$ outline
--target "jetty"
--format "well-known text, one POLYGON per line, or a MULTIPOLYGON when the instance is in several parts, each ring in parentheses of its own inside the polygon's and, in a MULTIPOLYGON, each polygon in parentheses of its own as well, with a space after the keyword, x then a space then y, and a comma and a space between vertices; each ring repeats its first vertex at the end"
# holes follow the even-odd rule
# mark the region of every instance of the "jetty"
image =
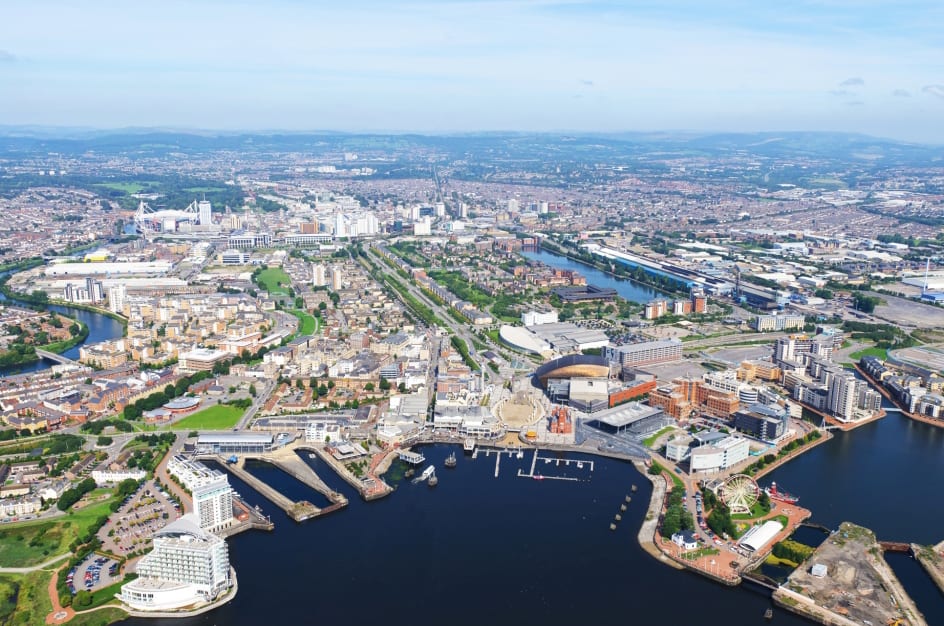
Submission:
POLYGON ((228 471, 242 480, 261 495, 280 508, 295 521, 299 522, 314 518, 321 514, 322 510, 307 501, 294 501, 284 495, 277 490, 253 475, 245 469, 245 458, 239 458, 235 463, 229 462, 221 456, 211 455, 197 457, 201 460, 211 460, 217 462, 228 471))
POLYGON ((266 454, 245 455, 237 458, 235 462, 217 455, 203 455, 196 458, 203 460, 212 460, 248 484, 261 495, 280 508, 294 520, 299 522, 318 517, 340 509, 348 505, 348 499, 342 494, 333 490, 290 448, 282 448, 266 454), (323 509, 305 500, 297 501, 292 500, 246 470, 245 465, 247 460, 259 461, 271 464, 327 498, 331 504, 323 509))

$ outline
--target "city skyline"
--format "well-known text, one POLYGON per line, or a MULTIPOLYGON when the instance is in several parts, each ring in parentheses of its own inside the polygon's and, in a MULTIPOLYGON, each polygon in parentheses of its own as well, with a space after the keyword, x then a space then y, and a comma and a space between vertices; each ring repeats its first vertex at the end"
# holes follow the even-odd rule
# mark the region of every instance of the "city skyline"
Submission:
POLYGON ((853 132, 926 143, 944 143, 944 130, 936 123, 944 109, 944 43, 939 33, 943 9, 933 3, 913 2, 904 7, 886 2, 802 2, 785 15, 775 9, 737 1, 716 3, 709 9, 693 2, 645 3, 627 7, 611 2, 512 2, 415 0, 395 4, 368 2, 329 7, 286 1, 260 6, 209 1, 190 6, 180 2, 163 3, 160 8, 127 6, 109 2, 77 7, 58 2, 12 2, 0 31, 0 84, 10 96, 0 104, 0 118, 5 124, 97 127, 164 126, 226 130, 248 129, 452 132, 493 130, 605 132, 671 130, 722 132, 813 130, 853 132))

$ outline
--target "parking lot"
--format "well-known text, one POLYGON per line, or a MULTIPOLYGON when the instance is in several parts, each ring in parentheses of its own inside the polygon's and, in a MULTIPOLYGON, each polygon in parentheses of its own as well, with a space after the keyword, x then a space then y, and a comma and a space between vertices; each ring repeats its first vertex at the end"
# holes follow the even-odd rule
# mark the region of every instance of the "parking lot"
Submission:
POLYGON ((141 550, 145 551, 151 548, 151 539, 154 533, 179 517, 181 513, 178 505, 152 481, 148 481, 126 500, 105 526, 99 532, 99 537, 102 541, 104 550, 113 554, 120 555, 141 550))
POLYGON ((67 573, 66 580, 70 590, 73 595, 80 590, 92 591, 109 586, 122 578, 118 573, 118 562, 113 560, 93 553, 75 568, 67 573))

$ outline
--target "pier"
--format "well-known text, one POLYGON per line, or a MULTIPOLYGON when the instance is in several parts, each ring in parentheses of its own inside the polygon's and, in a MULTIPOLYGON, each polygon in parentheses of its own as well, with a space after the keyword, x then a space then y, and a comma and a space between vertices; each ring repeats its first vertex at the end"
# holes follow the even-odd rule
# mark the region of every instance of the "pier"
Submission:
POLYGON ((420 453, 410 451, 410 450, 401 449, 397 451, 400 460, 412 465, 419 465, 425 461, 425 456, 420 453))
POLYGON ((370 501, 384 497, 394 490, 375 473, 385 465, 384 461, 392 458, 390 454, 376 455, 371 462, 371 467, 366 476, 358 477, 351 473, 343 463, 332 456, 321 447, 310 444, 298 444, 285 447, 295 450, 312 452, 331 467, 342 479, 356 489, 365 501, 370 501))
MULTIPOLYGON (((563 463, 566 467, 574 463, 578 468, 582 469, 585 465, 589 465, 589 470, 592 474, 594 467, 593 461, 544 457, 539 456, 539 449, 535 448, 530 470, 527 474, 519 468, 517 476, 537 480, 560 480, 576 482, 590 479, 583 479, 575 477, 556 476, 544 475, 536 472, 537 463, 540 458, 546 464, 554 463, 557 468, 563 463)), ((498 474, 496 462, 496 478, 498 474)))
POLYGON ((214 460, 227 470, 248 484, 261 495, 280 508, 296 522, 300 522, 318 516, 322 511, 308 501, 293 501, 250 473, 245 468, 245 459, 241 459, 236 463, 229 463, 221 456, 208 455, 199 457, 198 460, 214 460))
POLYGON ((248 530, 255 529, 270 531, 274 530, 274 525, 269 518, 258 510, 251 507, 238 496, 234 495, 233 503, 235 508, 239 510, 240 514, 248 517, 243 520, 239 520, 219 533, 222 537, 227 538, 248 530))

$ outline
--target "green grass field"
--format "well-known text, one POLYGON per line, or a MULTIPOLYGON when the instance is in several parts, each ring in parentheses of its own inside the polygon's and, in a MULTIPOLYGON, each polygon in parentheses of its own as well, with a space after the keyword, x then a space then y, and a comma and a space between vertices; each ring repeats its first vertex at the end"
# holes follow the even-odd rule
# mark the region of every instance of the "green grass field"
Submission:
POLYGON ((309 314, 303 311, 296 309, 287 311, 299 319, 300 322, 299 335, 314 335, 320 328, 320 321, 309 314))
POLYGON ((107 626, 127 617, 129 615, 124 611, 117 608, 108 608, 86 613, 77 613, 68 623, 72 626, 107 626))
POLYGON ((172 424, 169 428, 176 430, 188 429, 195 430, 227 430, 235 426, 244 413, 244 409, 223 405, 216 405, 205 409, 198 411, 176 423, 172 424))
POLYGON ((884 361, 888 359, 887 349, 877 347, 873 346, 850 354, 849 358, 857 363, 862 357, 869 356, 876 357, 884 361))
POLYGON ((90 592, 92 596, 91 603, 87 606, 80 607, 76 606, 72 608, 78 611, 86 611, 103 605, 113 601, 116 594, 120 593, 122 586, 129 580, 124 580, 90 592))
POLYGON ((0 567, 27 567, 39 564, 69 551, 69 546, 79 534, 83 534, 100 516, 110 514, 109 500, 69 512, 66 516, 53 520, 24 522, 5 525, 0 533, 0 567))
POLYGON ((145 183, 133 182, 111 182, 107 183, 101 183, 95 186, 124 192, 130 194, 138 193, 147 188, 149 186, 145 183))
POLYGON ((259 273, 258 282, 271 294, 287 294, 292 281, 285 271, 280 268, 268 268, 259 273))
POLYGON ((191 187, 185 188, 185 191, 193 193, 209 193, 213 192, 224 191, 223 187, 209 186, 195 187, 191 187))
POLYGON ((51 577, 51 571, 40 570, 23 575, 12 575, 8 574, 0 575, 0 593, 3 593, 3 602, 0 606, 0 624, 43 624, 46 616, 53 610, 47 591, 47 586, 51 577), (6 595, 12 591, 16 595, 6 595))

